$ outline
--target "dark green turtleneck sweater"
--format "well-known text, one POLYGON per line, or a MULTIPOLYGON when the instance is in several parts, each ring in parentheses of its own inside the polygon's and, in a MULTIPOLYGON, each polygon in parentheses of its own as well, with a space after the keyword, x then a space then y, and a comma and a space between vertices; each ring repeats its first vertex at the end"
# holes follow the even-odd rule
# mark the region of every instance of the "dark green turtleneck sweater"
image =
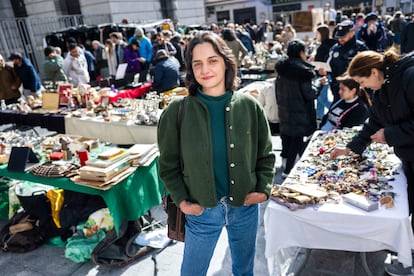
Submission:
POLYGON ((225 107, 231 98, 232 94, 229 92, 217 97, 207 95, 199 90, 197 95, 202 102, 207 106, 210 115, 212 144, 213 152, 213 159, 214 165, 213 165, 215 180, 216 191, 218 199, 222 198, 224 196, 228 196, 229 192, 229 179, 226 134, 225 123, 225 107))

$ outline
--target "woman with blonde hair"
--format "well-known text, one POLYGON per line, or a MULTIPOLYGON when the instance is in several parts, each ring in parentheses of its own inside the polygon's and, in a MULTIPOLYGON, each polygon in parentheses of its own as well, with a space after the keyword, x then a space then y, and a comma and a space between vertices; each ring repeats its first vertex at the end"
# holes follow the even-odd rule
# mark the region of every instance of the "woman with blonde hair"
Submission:
POLYGON ((115 49, 115 47, 111 40, 112 39, 106 39, 105 42, 105 53, 108 64, 109 71, 109 75, 113 77, 116 75, 117 63, 115 49))
MULTIPOLYGON (((364 88, 370 88, 374 90, 373 103, 370 109, 368 122, 346 147, 341 149, 337 148, 331 154, 331 158, 335 158, 340 155, 347 154, 352 151, 360 155, 370 143, 374 142, 387 144, 393 147, 396 155, 401 159, 403 168, 407 181, 409 212, 412 214, 414 210, 414 92, 414 84, 412 80, 414 79, 414 53, 401 57, 392 48, 383 54, 372 51, 364 51, 357 54, 350 63, 346 73, 361 85, 360 86, 364 88)), ((384 270, 391 275, 412 275, 412 267, 404 267, 400 262, 395 261, 386 265, 384 270)), ((413 226, 414 220, 411 220, 413 226)))

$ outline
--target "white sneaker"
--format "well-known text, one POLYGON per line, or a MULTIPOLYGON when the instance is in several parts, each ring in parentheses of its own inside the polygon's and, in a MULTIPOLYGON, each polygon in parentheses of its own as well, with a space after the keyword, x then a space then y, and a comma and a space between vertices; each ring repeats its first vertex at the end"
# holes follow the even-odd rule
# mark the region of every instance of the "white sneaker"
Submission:
POLYGON ((389 264, 385 264, 385 270, 389 275, 394 276, 414 276, 414 272, 413 267, 407 267, 405 268, 400 262, 396 261, 393 261, 389 264))

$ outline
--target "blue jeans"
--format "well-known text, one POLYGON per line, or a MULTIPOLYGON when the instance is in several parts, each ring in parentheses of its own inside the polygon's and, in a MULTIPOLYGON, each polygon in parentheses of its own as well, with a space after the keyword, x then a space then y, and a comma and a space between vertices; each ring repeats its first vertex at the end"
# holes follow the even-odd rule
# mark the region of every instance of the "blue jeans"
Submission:
POLYGON ((217 206, 212 208, 206 208, 201 215, 197 216, 193 215, 186 215, 186 221, 185 232, 186 230, 184 253, 181 269, 181 276, 199 276, 206 275, 215 248, 223 227, 225 225, 228 235, 228 239, 232 260, 232 271, 234 276, 245 275, 253 275, 255 250, 256 244, 256 237, 258 226, 259 212, 258 203, 250 206, 234 207, 229 204, 227 197, 223 197, 219 202, 217 206))
MULTIPOLYGON (((325 108, 329 109, 331 103, 328 98, 328 93, 329 85, 327 84, 323 86, 317 99, 317 103, 316 108, 317 119, 322 119, 325 114, 325 108)), ((330 77, 328 74, 327 79, 328 77, 328 81, 330 81, 330 77)))

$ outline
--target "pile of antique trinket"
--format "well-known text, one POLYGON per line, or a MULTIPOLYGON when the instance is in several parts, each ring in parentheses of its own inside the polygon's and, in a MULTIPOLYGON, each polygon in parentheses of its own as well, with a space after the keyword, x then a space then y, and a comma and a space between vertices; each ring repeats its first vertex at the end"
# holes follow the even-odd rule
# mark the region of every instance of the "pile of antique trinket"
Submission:
POLYGON ((385 207, 393 207, 389 201, 389 197, 393 198, 396 194, 391 191, 393 188, 389 181, 394 180, 394 175, 399 164, 399 161, 393 153, 392 148, 384 144, 373 143, 366 149, 362 155, 351 153, 347 155, 341 156, 334 160, 330 160, 330 152, 336 147, 344 147, 359 130, 355 128, 350 129, 338 130, 331 132, 327 132, 319 131, 314 134, 305 152, 294 168, 284 182, 282 186, 275 186, 272 192, 272 197, 279 203, 286 205, 292 209, 312 204, 320 204, 330 201, 339 202, 342 195, 350 193, 361 195, 373 202, 390 203, 385 207), (294 206, 290 206, 289 203, 294 203, 294 206), (381 198, 387 197, 386 201, 381 198))

